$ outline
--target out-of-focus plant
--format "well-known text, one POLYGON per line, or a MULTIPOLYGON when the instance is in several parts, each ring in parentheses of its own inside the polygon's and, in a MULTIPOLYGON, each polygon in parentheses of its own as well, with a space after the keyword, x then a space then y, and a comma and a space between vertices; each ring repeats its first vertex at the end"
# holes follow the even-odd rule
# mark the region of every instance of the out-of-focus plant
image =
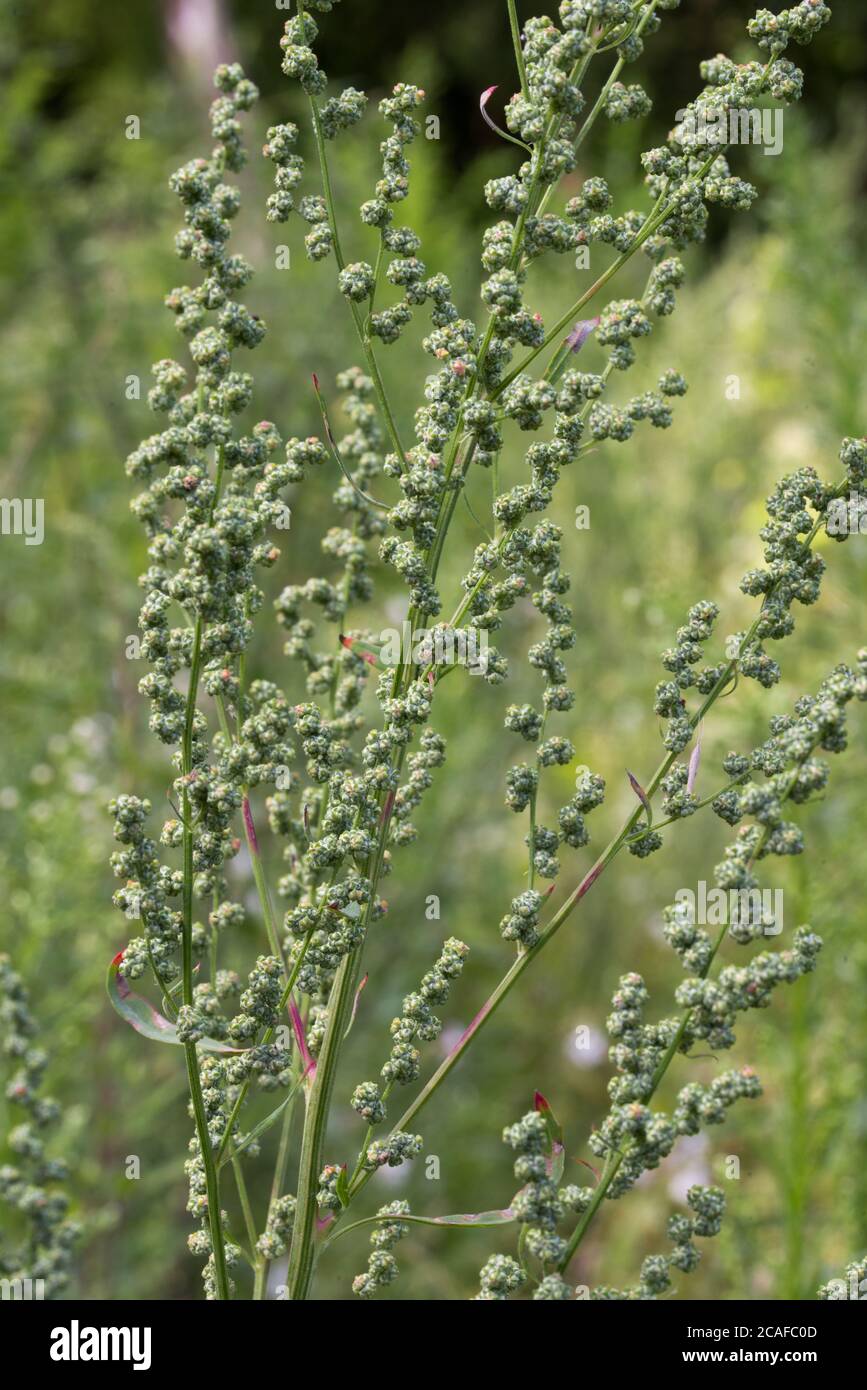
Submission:
POLYGON ((0 1203, 17 1218, 10 1223, 4 1220, 0 1256, 4 1297, 53 1297, 66 1287, 73 1249, 81 1229, 68 1216, 69 1198, 58 1185, 69 1177, 69 1167, 61 1157, 53 1156, 46 1146, 51 1129, 56 1126, 62 1110, 57 1100, 41 1093, 49 1055, 38 1045, 40 1031, 30 1007, 28 993, 19 974, 12 967, 9 956, 0 954, 0 1041, 4 1057, 13 1069, 5 1093, 11 1109, 15 1108, 20 1122, 13 1125, 5 1139, 15 1161, 0 1167, 0 1203))

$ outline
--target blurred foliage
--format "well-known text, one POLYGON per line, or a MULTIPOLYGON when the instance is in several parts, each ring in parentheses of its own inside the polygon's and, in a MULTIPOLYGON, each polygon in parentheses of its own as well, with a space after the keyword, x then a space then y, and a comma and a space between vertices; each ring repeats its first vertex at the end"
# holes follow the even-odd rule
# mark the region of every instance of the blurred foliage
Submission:
MULTIPOLYGON (((7 348, 0 359, 1 493, 45 498, 47 539, 41 548, 2 538, 0 860, 5 902, 0 941, 25 976, 52 1055, 50 1086, 67 1105, 62 1138, 87 1231, 74 1292, 88 1298, 197 1298, 198 1270, 186 1252, 183 1163, 189 1133, 183 1072, 172 1049, 149 1046, 112 1015, 103 992, 104 968, 126 935, 110 901, 108 796, 133 789, 162 804, 171 771, 147 731, 125 638, 135 631, 143 542, 130 514, 123 458, 154 426, 127 381, 179 347, 161 298, 183 275, 170 247, 177 214, 165 177, 205 142, 203 59, 240 55, 264 90, 254 129, 298 113, 280 76, 276 44, 283 16, 269 4, 96 6, 93 0, 69 0, 62 6, 7 5, 0 22, 0 259, 14 273, 0 289, 7 348), (197 62, 182 23, 185 9, 217 20, 197 62), (141 139, 123 138, 128 114, 141 117, 141 139), (125 1177, 128 1156, 141 1158, 140 1180, 125 1177)), ((563 480, 557 504, 580 629, 571 665, 580 698, 568 729, 582 761, 607 777, 610 795, 591 826, 598 847, 631 807, 624 765, 644 778, 660 758, 652 698, 661 652, 692 601, 711 596, 723 604, 722 631, 737 631, 750 604, 736 589, 741 572, 758 561, 764 498, 780 473, 807 463, 834 477, 839 436, 864 429, 863 5, 851 0, 803 57, 808 97, 787 119, 780 158, 743 150, 737 162, 764 194, 745 221, 716 218, 709 248, 691 251, 677 315, 645 345, 629 391, 651 386, 665 366, 684 370, 691 385, 670 429, 599 449, 563 480), (590 506, 590 529, 573 528, 577 504, 590 506)), ((806 814, 807 856, 780 869, 788 928, 808 919, 827 941, 818 971, 743 1023, 733 1062, 755 1062, 766 1092, 705 1141, 688 1141, 622 1205, 607 1206, 579 1263, 582 1281, 631 1282, 643 1255, 662 1246, 666 1214, 692 1181, 721 1180, 730 1198, 724 1234, 681 1290, 689 1298, 802 1298, 867 1246, 867 1058, 867 909, 864 904, 866 727, 853 710, 851 751, 835 765, 830 796, 806 814), (740 1179, 726 1180, 728 1156, 739 1159, 740 1179)), ((568 1179, 581 1182, 586 1133, 603 1115, 608 1071, 602 1034, 609 996, 623 970, 643 972, 659 1013, 669 1013, 677 963, 661 939, 659 911, 678 888, 708 877, 725 844, 724 826, 704 820, 679 827, 649 863, 619 857, 423 1116, 424 1150, 440 1164, 384 1173, 382 1183, 426 1213, 504 1205, 514 1185, 499 1131, 527 1108, 536 1086, 550 1098, 570 1138, 568 1179), (576 1050, 575 1028, 585 1026, 593 1046, 576 1050)), ((449 1004, 444 1044, 473 1015, 509 960, 495 925, 525 872, 524 825, 502 808, 503 774, 515 751, 500 729, 505 704, 538 693, 520 655, 535 637, 533 616, 514 609, 505 644, 515 678, 501 691, 471 680, 444 683, 438 717, 450 754, 420 817, 422 840, 399 856, 388 917, 368 943, 369 982, 338 1086, 339 1099, 382 1064, 393 1011, 452 933, 471 943, 470 965, 449 1004), (439 895, 440 921, 425 917, 427 895, 439 895)), ((483 179, 512 168, 512 155, 477 119, 478 89, 512 74, 504 6, 442 2, 434 24, 411 7, 347 0, 322 24, 325 69, 375 90, 401 75, 424 83, 443 138, 416 145, 407 221, 424 228, 426 264, 451 274, 459 302, 472 314, 483 179)), ((256 362, 255 416, 273 418, 285 436, 318 428, 310 372, 331 384, 356 351, 328 266, 307 264, 296 227, 269 228, 262 214, 269 173, 256 158, 245 173, 239 246, 258 267, 249 302, 268 316, 270 335, 256 362), (287 237, 292 269, 277 270, 273 247, 287 237)), ((784 681, 769 694, 742 684, 705 728, 701 789, 710 790, 723 752, 760 741, 767 721, 864 642, 865 542, 825 547, 830 567, 822 599, 783 651, 784 681)), ((698 59, 736 42, 753 5, 696 0, 666 21, 639 74, 659 103, 647 130, 599 132, 575 178, 602 172, 621 190, 621 207, 640 199, 636 152, 664 134, 672 109, 692 92, 698 59)), ((466 1298, 498 1236, 416 1227, 401 1249, 396 1298, 466 1298)), ((354 214, 376 177, 376 112, 336 146, 335 182, 351 256, 364 254, 367 235, 354 214)), ((335 479, 310 481, 293 501, 293 528, 273 583, 280 587, 322 567, 317 543, 335 479)), ((392 395, 407 426, 426 367, 411 333, 383 357, 392 395)), ((341 1299, 367 1255, 363 1230, 323 1269, 319 1295, 341 1299)), ((447 607, 479 531, 468 510, 459 513, 442 574, 447 607)), ((533 292, 548 319, 574 298, 575 268, 558 265, 533 292)), ((274 679, 296 682, 266 615, 251 666, 274 679)), ((359 1142, 358 1118, 338 1103, 329 1148, 345 1159, 359 1142)), ((363 619, 379 629, 401 617, 385 588, 363 619)), ((475 513, 489 515, 491 479, 479 471, 469 491, 475 513)), ((669 1085, 711 1076, 713 1062, 680 1062, 669 1085)), ((565 868, 555 904, 588 866, 592 849, 565 868)), ((502 478, 520 477, 520 437, 509 438, 502 478)), ((264 1165, 250 1193, 260 1213, 268 1190, 264 1165)), ((237 943, 238 964, 259 949, 255 931, 237 943)))

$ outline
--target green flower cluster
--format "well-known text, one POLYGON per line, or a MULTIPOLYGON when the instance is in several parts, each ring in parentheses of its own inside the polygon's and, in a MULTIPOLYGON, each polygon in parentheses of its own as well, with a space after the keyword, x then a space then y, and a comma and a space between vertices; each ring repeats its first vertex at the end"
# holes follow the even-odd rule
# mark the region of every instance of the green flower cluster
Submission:
POLYGON ((417 1079, 420 1071, 420 1052, 413 1042, 435 1042, 443 1025, 432 1011, 431 1005, 446 1003, 453 981, 461 974, 469 948, 456 938, 450 938, 444 943, 442 952, 431 970, 424 975, 418 990, 404 997, 400 1016, 393 1020, 390 1027, 393 1043, 390 1057, 383 1067, 381 1074, 386 1084, 384 1093, 374 1082, 362 1082, 354 1091, 351 1101, 353 1107, 371 1126, 382 1122, 386 1116, 384 1100, 394 1084, 406 1085, 417 1079))
MULTIPOLYGON (((769 1005, 773 989, 813 970, 822 940, 805 926, 796 931, 791 948, 757 954, 744 966, 725 966, 714 980, 708 976, 725 934, 745 944, 776 925, 766 917, 752 865, 769 855, 801 852, 803 842, 799 829, 783 820, 783 807, 789 799, 802 805, 826 785, 828 768, 813 757, 817 748, 839 753, 846 747, 845 706, 852 699, 867 700, 867 649, 859 653, 857 670, 840 665, 812 697, 801 697, 794 716, 777 716, 772 722, 772 737, 753 754, 752 765, 762 769, 767 780, 761 784, 746 781, 737 793, 737 819, 749 814, 755 822, 741 827, 713 874, 718 887, 747 894, 747 907, 713 939, 696 921, 689 905, 681 901, 664 910, 664 934, 689 972, 674 994, 684 1014, 651 1024, 643 1017, 649 994, 639 974, 622 976, 607 1025, 612 1042, 610 1056, 618 1074, 610 1081, 611 1111, 589 1140, 592 1150, 603 1158, 618 1154, 617 1169, 605 1195, 614 1199, 630 1188, 646 1169, 655 1167, 672 1149, 679 1134, 697 1134, 702 1125, 721 1122, 733 1101, 760 1094, 759 1082, 750 1068, 722 1073, 707 1087, 695 1082, 680 1090, 672 1116, 647 1108, 674 1051, 689 1052, 698 1041, 707 1041, 714 1052, 734 1046, 737 1014, 769 1005)), ((728 769, 743 781, 748 760, 729 754, 728 769)))
POLYGON ((289 1194, 273 1199, 270 1205, 265 1230, 257 1242, 257 1249, 266 1259, 273 1260, 286 1253, 294 1222, 297 1203, 295 1198, 289 1194))
MULTIPOLYGON (((533 1301, 564 1301, 582 1296, 561 1277, 571 1250, 557 1228, 568 1212, 583 1215, 594 1200, 594 1189, 569 1185, 558 1190, 554 1175, 550 1129, 545 1116, 538 1108, 504 1130, 503 1140, 518 1152, 513 1172, 523 1185, 511 1202, 510 1211, 521 1226, 519 1245, 520 1262, 507 1255, 496 1255, 487 1261, 480 1274, 480 1292, 475 1296, 477 1301, 504 1301, 531 1279, 528 1256, 541 1264, 541 1276, 533 1279, 533 1301)), ((701 1257, 693 1242, 695 1237, 711 1237, 719 1232, 726 1201, 719 1188, 690 1187, 686 1200, 694 1215, 675 1214, 668 1222, 668 1235, 673 1247, 669 1254, 648 1256, 643 1262, 638 1284, 624 1291, 600 1285, 582 1295, 594 1300, 653 1300, 671 1288, 671 1269, 692 1272, 701 1257)), ((718 1106, 722 1107, 733 1098, 729 1093, 738 1090, 734 1073, 712 1089, 718 1106)), ((620 1140, 635 1143, 637 1136, 646 1137, 637 1105, 631 1108, 631 1126, 620 1134, 620 1140)), ((629 977, 624 989, 634 996, 638 977, 629 977)), ((657 1126, 656 1142, 662 1136, 657 1126)))
MULTIPOLYGON (((236 703, 240 699, 234 668, 250 637, 250 616, 262 603, 254 578, 255 567, 273 565, 280 552, 265 539, 268 527, 282 518, 282 505, 255 489, 280 438, 271 423, 261 422, 248 437, 233 434, 232 417, 247 407, 253 389, 250 377, 232 370, 232 351, 258 344, 265 325, 231 296, 253 273, 243 258, 228 253, 230 219, 238 212, 238 192, 221 180, 244 164, 237 115, 252 106, 257 91, 236 66, 218 68, 215 80, 223 95, 212 105, 212 130, 218 146, 209 160, 195 160, 172 175, 171 184, 184 206, 186 227, 178 236, 178 253, 196 260, 207 273, 199 288, 181 287, 167 297, 197 370, 194 389, 183 395, 187 375, 180 364, 164 361, 154 367, 157 386, 150 396, 151 408, 168 414, 169 428, 143 443, 127 460, 128 473, 149 483, 132 505, 149 535, 152 566, 141 579, 146 595, 140 614, 141 651, 151 668, 139 685, 152 704, 151 728, 164 743, 177 746, 189 734, 192 767, 176 778, 174 790, 194 814, 193 862, 199 894, 218 889, 224 862, 238 851, 232 824, 246 787, 271 780, 294 755, 287 739, 291 723, 290 708, 274 688, 261 683, 250 690, 249 706, 239 710, 239 739, 230 746, 217 738, 209 748, 204 717, 197 713, 189 724, 185 699, 174 680, 187 667, 210 694, 236 703), (188 620, 172 627, 173 605, 185 611, 188 620), (212 448, 217 461, 216 479, 210 476, 207 453, 212 448), (216 314, 216 323, 206 327, 207 315, 216 314)), ((168 903, 182 891, 183 875, 160 864, 154 843, 142 831, 149 804, 126 796, 113 803, 116 837, 127 847, 114 858, 115 873, 127 881, 114 900, 123 911, 142 920, 146 936, 132 944, 123 962, 125 974, 140 974, 148 955, 164 982, 177 970, 172 958, 180 937, 180 916, 168 903)), ((170 848, 182 844, 184 822, 172 819, 163 828, 162 843, 170 848)), ((193 944, 203 945, 201 929, 193 944)))
POLYGON ((371 1235, 370 1241, 374 1252, 369 1256, 367 1270, 352 1281, 353 1292, 363 1299, 372 1298, 378 1290, 396 1279, 399 1271, 396 1260, 391 1252, 394 1247, 409 1231, 409 1223, 398 1219, 410 1214, 409 1203, 399 1200, 383 1206, 377 1213, 377 1218, 384 1218, 371 1235))
POLYGON ((536 1109, 524 1115, 521 1120, 503 1131, 503 1139, 517 1154, 514 1166, 514 1175, 523 1185, 511 1201, 511 1209, 522 1228, 522 1247, 544 1267, 555 1264, 564 1256, 566 1242, 557 1232, 557 1226, 564 1214, 564 1206, 558 1194, 556 1183, 550 1175, 548 1153, 550 1141, 545 1116, 536 1109))
POLYGON ((506 1301, 510 1293, 514 1292, 523 1286, 527 1278, 526 1274, 518 1262, 510 1256, 499 1254, 491 1257, 485 1264, 480 1272, 480 1291, 475 1297, 474 1301, 506 1301))
POLYGON ((605 1286, 597 1286, 590 1291, 590 1299, 598 1301, 639 1301, 654 1300, 671 1289, 671 1273, 673 1269, 688 1273, 695 1269, 702 1255, 693 1242, 695 1237, 708 1238, 719 1234, 726 1203, 723 1192, 719 1188, 694 1185, 688 1189, 686 1200, 694 1215, 677 1214, 670 1218, 667 1233, 673 1247, 670 1253, 648 1256, 642 1263, 639 1282, 628 1289, 620 1290, 605 1286))

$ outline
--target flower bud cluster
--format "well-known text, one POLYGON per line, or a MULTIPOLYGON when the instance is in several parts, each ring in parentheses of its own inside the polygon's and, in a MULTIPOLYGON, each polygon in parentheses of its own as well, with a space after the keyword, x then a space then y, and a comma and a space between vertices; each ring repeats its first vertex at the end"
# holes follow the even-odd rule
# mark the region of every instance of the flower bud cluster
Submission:
POLYGON ((528 1112, 519 1122, 503 1130, 503 1140, 518 1154, 514 1166, 515 1176, 523 1185, 512 1200, 511 1209, 523 1228, 522 1243, 527 1252, 545 1266, 557 1263, 565 1253, 567 1243, 557 1232, 557 1226, 565 1211, 555 1183, 548 1171, 550 1140, 545 1116, 538 1110, 528 1112))
POLYGON ((363 1299, 372 1298, 378 1290, 394 1281, 399 1273, 397 1263, 391 1252, 394 1247, 409 1231, 409 1223, 399 1219, 410 1214, 409 1202, 399 1200, 388 1204, 379 1209, 377 1217, 384 1218, 371 1235, 370 1242, 374 1249, 368 1260, 367 1270, 354 1279, 352 1285, 353 1292, 363 1299))
POLYGON ((267 1260, 271 1261, 286 1253, 294 1224, 297 1202, 293 1195, 284 1195, 273 1200, 270 1205, 265 1231, 258 1239, 256 1248, 267 1260))
POLYGON ((701 1253, 693 1242, 696 1237, 709 1238, 719 1233, 726 1204, 723 1192, 718 1188, 692 1185, 686 1195, 687 1204, 695 1214, 691 1217, 680 1213, 671 1217, 668 1223, 667 1233, 673 1247, 670 1253, 649 1256, 643 1261, 638 1284, 624 1291, 604 1286, 597 1286, 590 1291, 590 1299, 597 1301, 637 1301, 654 1300, 671 1289, 671 1270, 690 1272, 699 1264, 701 1253))
MULTIPOLYGON (((444 944, 442 952, 431 970, 423 977, 418 990, 404 998, 401 1015, 391 1021, 390 1030, 393 1042, 390 1058, 382 1068, 381 1075, 386 1085, 386 1095, 394 1084, 408 1084, 417 1079, 420 1069, 420 1053, 413 1043, 436 1041, 443 1025, 432 1011, 431 1005, 445 1003, 449 996, 452 983, 462 972, 469 947, 455 938, 448 938, 444 944)), ((372 1125, 382 1122, 387 1116, 383 1096, 376 1082, 364 1082, 356 1088, 351 1101, 353 1108, 372 1125)))
POLYGON ((517 1291, 525 1284, 527 1276, 518 1262, 510 1256, 498 1254, 488 1259, 480 1272, 480 1292, 475 1296, 474 1301, 506 1301, 510 1293, 517 1291))

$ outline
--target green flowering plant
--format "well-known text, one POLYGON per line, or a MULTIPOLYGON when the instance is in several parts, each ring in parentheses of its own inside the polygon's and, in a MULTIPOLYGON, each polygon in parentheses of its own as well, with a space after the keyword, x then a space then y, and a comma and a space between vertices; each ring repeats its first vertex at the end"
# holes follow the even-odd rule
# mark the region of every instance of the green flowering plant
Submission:
POLYGON ((0 1255, 0 1270, 13 1298, 53 1298, 67 1287, 75 1246, 82 1232, 79 1223, 69 1217, 70 1197, 58 1186, 71 1176, 66 1162, 46 1149, 46 1135, 60 1122, 61 1108, 57 1100, 40 1093, 49 1058, 37 1041, 39 1028, 30 1007, 28 991, 6 953, 0 956, 0 1038, 3 1055, 13 1068, 4 1093, 13 1117, 17 1109, 22 1121, 11 1126, 3 1146, 9 1150, 13 1162, 0 1164, 0 1203, 5 1210, 0 1255))
MULTIPOLYGON (((845 748, 845 704, 867 698, 867 651, 773 722, 766 743, 724 759, 722 786, 699 797, 699 726, 742 678, 774 686, 781 668, 764 646, 793 632, 793 606, 817 601, 824 562, 813 549, 832 503, 867 477, 867 443, 844 440, 841 478, 826 484, 809 468, 785 476, 768 502, 763 568, 749 571, 741 587, 760 601, 754 623, 706 659, 719 607, 695 602, 663 658, 652 709, 664 722, 664 758, 645 787, 630 775, 636 808, 555 912, 546 905, 564 853, 590 844, 587 821, 606 796, 603 776, 584 767, 566 804, 551 804, 549 769, 574 764, 576 745, 548 722, 576 709, 565 657, 576 641, 561 529, 546 515, 562 473, 592 450, 627 441, 641 422, 666 429, 687 382, 671 367, 652 388, 624 398, 615 386, 638 359, 639 342, 673 311, 686 271, 678 253, 704 238, 711 209, 749 209, 757 190, 730 169, 726 120, 768 97, 784 106, 801 96, 802 74, 783 54, 790 42, 806 45, 831 16, 821 0, 805 0, 776 16, 761 10, 748 28, 764 60, 737 63, 720 54, 702 64, 703 87, 661 146, 642 155, 648 206, 620 211, 604 179, 589 177, 571 197, 561 192, 597 122, 642 118, 651 101, 640 85, 620 80, 678 0, 562 0, 558 25, 543 15, 521 22, 508 0, 519 88, 506 104, 503 131, 480 98, 482 116, 523 153, 516 173, 488 181, 484 199, 496 219, 482 235, 481 324, 457 308, 448 276, 424 264, 420 232, 394 220, 407 195, 423 90, 401 82, 380 102, 382 175, 358 213, 369 260, 348 260, 332 194, 332 143, 366 116, 367 96, 351 87, 333 96, 313 45, 332 0, 308 0, 285 22, 282 69, 307 98, 313 158, 296 123, 271 126, 262 152, 275 169, 266 220, 302 224, 306 256, 329 267, 358 339, 361 362, 336 378, 350 430, 335 435, 324 386, 314 377, 322 436, 282 438, 270 420, 241 431, 254 386, 235 354, 259 346, 267 326, 237 299, 253 270, 228 244, 241 199, 229 177, 244 165, 241 119, 258 95, 237 64, 217 69, 212 156, 187 163, 170 180, 185 212, 176 251, 203 274, 167 296, 194 370, 168 358, 156 364, 149 405, 167 421, 126 460, 150 548, 140 620, 152 733, 171 750, 173 815, 152 838, 149 801, 128 793, 114 799, 116 905, 141 926, 109 971, 111 999, 137 1031, 184 1049, 194 1130, 188 1167, 193 1253, 203 1258, 206 1297, 227 1300, 243 1286, 266 1298, 272 1262, 286 1256, 288 1298, 309 1297, 316 1267, 345 1232, 370 1223, 373 1254, 351 1287, 368 1298, 398 1275, 393 1248, 415 1224, 520 1227, 517 1257, 495 1255, 482 1269, 480 1300, 499 1299, 526 1286, 537 1300, 575 1296, 564 1275, 603 1199, 620 1198, 684 1136, 723 1120, 731 1103, 760 1091, 749 1068, 683 1087, 671 1115, 650 1108, 667 1069, 699 1041, 730 1048, 737 1013, 767 1004, 774 986, 812 969, 821 941, 802 927, 789 948, 711 973, 729 926, 712 938, 677 904, 665 913, 665 934, 684 967, 673 1016, 646 1022, 647 991, 639 975, 625 974, 613 1001, 611 1109, 589 1142, 602 1164, 594 1187, 559 1187, 565 1141, 545 1104, 505 1131, 522 1188, 508 1208, 468 1216, 417 1215, 401 1200, 347 1225, 366 1183, 421 1153, 416 1118, 527 971, 622 849, 644 859, 662 845, 661 830, 708 807, 738 832, 715 876, 721 887, 753 891, 762 859, 801 852, 801 831, 783 812, 821 792, 828 772, 819 754, 845 748), (512 961, 469 1027, 397 1119, 388 1113, 396 1087, 415 1086, 441 1023, 435 1012, 465 968, 468 947, 454 937, 398 1009, 381 1075, 336 1098, 337 1071, 355 1016, 366 939, 389 910, 380 890, 447 753, 433 713, 439 684, 456 670, 494 687, 509 679, 507 657, 486 642, 518 604, 536 611, 546 626, 526 657, 543 684, 538 704, 510 704, 504 726, 533 750, 506 775, 505 802, 525 827, 526 885, 497 910, 512 961), (247 669, 252 631, 266 599, 258 571, 278 567, 289 502, 302 508, 307 474, 332 469, 340 521, 321 537, 327 573, 281 589, 274 608, 294 670, 283 689, 247 669), (441 592, 441 564, 472 469, 491 477, 488 538, 459 561, 464 580, 452 603, 441 592), (552 325, 531 308, 527 289, 545 256, 591 256, 607 265, 552 325), (232 895, 226 868, 246 841, 265 937, 246 980, 220 965, 222 938, 245 927, 249 906, 232 895), (402 584, 413 650, 384 665, 375 632, 353 624, 352 607, 371 603, 378 574, 402 584), (385 359, 411 320, 425 315, 425 374, 410 434, 389 397, 385 359), (244 1174, 273 1123, 280 1135, 268 1212, 254 1213, 244 1174), (328 1124, 337 1098, 361 1119, 357 1155, 334 1163, 328 1124), (284 872, 274 886, 266 877, 252 801, 264 789, 269 828, 283 848, 284 872), (641 297, 602 301, 603 291, 640 250, 650 263, 641 297), (516 430, 531 434, 520 482, 505 478, 502 448, 516 430), (479 632, 487 639, 477 665, 439 659, 479 632), (275 1094, 272 1112, 247 1132, 244 1111, 257 1090, 275 1094), (231 1168, 244 1228, 235 1230, 221 1202, 231 1168), (147 975, 160 990, 162 1013, 131 991, 147 975), (305 1103, 294 1176, 293 1114, 305 1103), (605 359, 599 372, 578 367, 597 348, 605 359)), ((593 1290, 598 1298, 653 1298, 699 1259, 693 1239, 717 1233, 724 1203, 718 1189, 694 1188, 667 1228, 672 1252, 646 1259, 634 1288, 593 1290)), ((746 946, 770 926, 759 911, 742 914, 729 934, 746 946)))

